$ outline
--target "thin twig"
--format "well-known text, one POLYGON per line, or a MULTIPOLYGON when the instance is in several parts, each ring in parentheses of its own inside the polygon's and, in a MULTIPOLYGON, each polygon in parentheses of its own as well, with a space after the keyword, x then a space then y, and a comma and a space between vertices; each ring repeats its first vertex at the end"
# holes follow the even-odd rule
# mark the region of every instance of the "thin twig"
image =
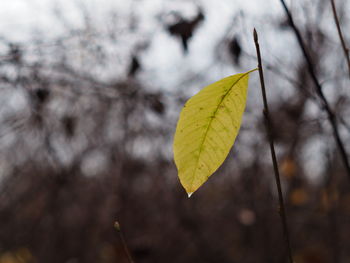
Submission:
POLYGON ((280 208, 279 212, 282 222, 284 235, 287 247, 289 262, 293 263, 292 251, 291 249, 289 233, 288 229, 287 220, 282 190, 277 160, 274 147, 274 143, 271 129, 271 125, 268 106, 266 93, 264 79, 260 50, 257 33, 254 27, 254 38, 256 49, 258 61, 258 65, 261 87, 264 106, 264 111, 263 111, 265 119, 268 136, 271 154, 274 170, 275 179, 278 192, 279 202, 279 208, 280 208))
POLYGON ((345 41, 340 25, 339 19, 338 17, 336 8, 334 0, 330 0, 332 8, 332 10, 334 18, 338 33, 344 53, 347 63, 348 67, 349 79, 350 77, 350 61, 349 50, 346 45, 345 41))
POLYGON ((115 222, 114 225, 114 227, 118 233, 123 246, 124 251, 128 259, 128 262, 130 263, 134 263, 133 259, 132 258, 126 242, 123 234, 121 230, 121 228, 119 222, 115 222))
POLYGON ((333 135, 340 153, 345 169, 350 181, 350 165, 343 141, 340 136, 337 124, 336 117, 330 106, 328 101, 325 96, 323 92, 322 87, 316 75, 313 62, 307 50, 300 32, 295 23, 290 11, 287 6, 284 0, 280 0, 283 7, 288 18, 289 23, 293 30, 295 34, 304 57, 306 61, 311 78, 314 83, 316 90, 316 92, 322 103, 323 109, 326 111, 328 119, 331 125, 333 131, 333 135))

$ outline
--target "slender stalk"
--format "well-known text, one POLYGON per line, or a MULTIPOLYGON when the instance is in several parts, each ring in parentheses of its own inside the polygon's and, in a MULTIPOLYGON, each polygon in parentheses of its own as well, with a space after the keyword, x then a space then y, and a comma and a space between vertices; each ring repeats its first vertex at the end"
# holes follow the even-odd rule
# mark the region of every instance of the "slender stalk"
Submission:
POLYGON ((321 84, 316 75, 314 65, 305 45, 303 39, 299 30, 295 24, 291 13, 284 0, 280 0, 283 7, 287 16, 289 23, 292 28, 294 32, 308 67, 308 70, 310 74, 311 78, 314 83, 316 90, 316 92, 322 103, 323 108, 327 114, 328 121, 330 122, 333 131, 333 135, 335 140, 349 180, 350 180, 350 165, 343 141, 342 140, 338 129, 336 116, 332 110, 327 99, 326 98, 323 92, 321 84))
POLYGON ((280 179, 278 164, 275 152, 274 143, 271 129, 271 125, 269 112, 266 93, 262 63, 261 57, 260 48, 258 40, 258 35, 254 27, 254 38, 256 49, 258 61, 258 66, 261 86, 264 108, 263 112, 264 114, 266 126, 269 142, 271 154, 274 170, 275 179, 278 192, 279 204, 279 213, 281 218, 283 229, 285 239, 287 247, 289 262, 293 263, 293 260, 289 234, 287 222, 287 218, 285 208, 284 201, 280 179))
POLYGON ((347 48, 345 40, 341 29, 339 20, 334 0, 330 0, 332 8, 332 10, 334 18, 338 33, 344 53, 347 63, 348 67, 349 79, 350 77, 350 60, 349 49, 347 48))
POLYGON ((133 259, 132 258, 126 242, 123 234, 121 230, 121 228, 119 222, 115 222, 114 224, 114 228, 115 228, 119 236, 123 246, 124 251, 128 259, 128 262, 130 263, 134 263, 133 259))

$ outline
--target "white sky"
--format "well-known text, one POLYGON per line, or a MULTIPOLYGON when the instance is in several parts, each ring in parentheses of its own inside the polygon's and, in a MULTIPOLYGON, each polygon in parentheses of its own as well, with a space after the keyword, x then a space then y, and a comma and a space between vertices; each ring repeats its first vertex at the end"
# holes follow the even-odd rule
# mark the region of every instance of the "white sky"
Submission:
MULTIPOLYGON (((1 0, 0 7, 0 33, 6 33, 6 35, 19 40, 27 37, 27 33, 34 27, 47 31, 46 33, 51 34, 55 32, 55 28, 51 28, 56 24, 53 18, 53 9, 58 6, 63 10, 65 17, 71 18, 74 24, 74 19, 79 17, 77 6, 83 2, 88 8, 93 10, 96 17, 103 14, 106 10, 114 8, 120 12, 130 12, 131 9, 140 9, 145 16, 151 17, 166 7, 173 6, 173 7, 186 6, 184 3, 193 3, 193 1, 175 1, 153 0, 137 0, 133 1, 123 0, 52 0, 1 0)), ((280 11, 280 6, 277 0, 247 0, 219 0, 203 0, 197 2, 204 6, 212 21, 212 26, 217 25, 222 26, 227 18, 232 17, 232 14, 241 9, 250 15, 261 14, 264 12, 269 12, 274 13, 280 11)))
MULTIPOLYGON (((83 24, 80 7, 80 3, 84 3, 88 11, 93 14, 94 22, 106 23, 105 18, 107 13, 111 10, 116 10, 119 15, 128 17, 132 12, 140 20, 143 28, 152 34, 153 41, 152 45, 142 58, 142 63, 146 72, 143 76, 154 84, 154 80, 158 80, 158 87, 174 88, 168 83, 177 83, 179 79, 185 79, 189 72, 202 72, 209 68, 215 58, 210 55, 232 24, 232 31, 242 36, 244 48, 254 54, 254 48, 252 38, 252 28, 256 26, 258 30, 262 27, 266 27, 264 19, 281 11, 280 3, 276 0, 200 0, 194 1, 178 0, 174 1, 168 0, 73 0, 0 0, 0 36, 4 36, 8 39, 23 42, 37 33, 45 35, 45 41, 64 32, 64 28, 54 15, 54 10, 60 10, 70 26, 79 28, 83 24), (204 7, 205 20, 201 27, 197 30, 190 42, 190 51, 188 56, 183 56, 180 41, 166 33, 159 19, 159 14, 172 9, 178 10, 185 14, 190 15, 198 11, 192 3, 197 3, 204 7), (245 19, 237 19, 237 24, 232 22, 232 17, 241 10, 245 15, 245 19), (247 17, 254 18, 248 21, 247 17), (260 19, 254 19, 256 15, 260 19)), ((222 67, 218 72, 216 68, 210 72, 213 79, 220 78, 234 73, 231 68, 222 67)), ((255 67, 255 63, 243 69, 248 70, 255 67)))

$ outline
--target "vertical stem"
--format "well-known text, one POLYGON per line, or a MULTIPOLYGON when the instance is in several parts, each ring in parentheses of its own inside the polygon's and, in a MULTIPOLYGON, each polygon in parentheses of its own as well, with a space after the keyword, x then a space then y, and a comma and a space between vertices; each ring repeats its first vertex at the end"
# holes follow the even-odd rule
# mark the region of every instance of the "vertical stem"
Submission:
POLYGON ((278 166, 271 129, 271 125, 268 106, 266 92, 262 65, 260 49, 258 39, 258 35, 254 27, 254 38, 256 49, 258 61, 258 66, 261 86, 264 108, 263 112, 264 114, 265 120, 268 136, 271 154, 274 170, 275 179, 278 192, 279 204, 279 213, 281 218, 283 229, 285 239, 287 247, 289 262, 293 263, 292 251, 291 250, 290 240, 287 222, 287 220, 283 196, 282 191, 278 166))
POLYGON ((332 8, 332 10, 334 18, 338 33, 344 53, 347 63, 348 67, 349 79, 350 77, 350 61, 349 50, 346 45, 344 37, 341 29, 339 20, 336 9, 335 2, 334 0, 330 0, 332 8))
POLYGON ((129 263, 134 263, 127 245, 123 234, 121 230, 121 228, 119 222, 115 222, 114 225, 114 227, 118 233, 123 246, 124 251, 127 257, 129 263))

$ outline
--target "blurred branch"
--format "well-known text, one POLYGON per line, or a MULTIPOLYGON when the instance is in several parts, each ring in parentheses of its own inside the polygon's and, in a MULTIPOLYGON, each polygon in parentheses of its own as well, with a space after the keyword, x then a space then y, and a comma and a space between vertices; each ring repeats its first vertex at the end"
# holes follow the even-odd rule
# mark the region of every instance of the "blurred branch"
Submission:
POLYGON ((337 201, 336 201, 334 197, 336 194, 336 179, 332 171, 333 167, 332 166, 333 162, 329 148, 326 153, 327 164, 324 183, 325 194, 328 202, 327 212, 329 224, 329 234, 330 238, 329 242, 332 249, 332 255, 334 263, 339 263, 340 261, 341 250, 339 245, 340 243, 339 229, 338 216, 337 218, 338 213, 339 205, 337 201))
POLYGON ((332 10, 334 18, 338 33, 344 53, 347 63, 348 67, 349 77, 350 79, 350 61, 349 50, 346 45, 340 25, 334 0, 330 0, 332 8, 332 10))
POLYGON ((288 18, 289 23, 293 30, 296 36, 304 57, 307 63, 308 69, 309 72, 316 88, 316 92, 321 101, 323 105, 323 108, 326 112, 333 131, 333 135, 337 144, 344 166, 349 179, 350 181, 350 166, 347 154, 345 148, 344 144, 340 136, 337 124, 336 117, 330 106, 328 101, 325 96, 323 92, 321 84, 316 75, 314 65, 305 45, 301 34, 299 30, 295 24, 291 13, 284 0, 280 0, 283 7, 288 18))

